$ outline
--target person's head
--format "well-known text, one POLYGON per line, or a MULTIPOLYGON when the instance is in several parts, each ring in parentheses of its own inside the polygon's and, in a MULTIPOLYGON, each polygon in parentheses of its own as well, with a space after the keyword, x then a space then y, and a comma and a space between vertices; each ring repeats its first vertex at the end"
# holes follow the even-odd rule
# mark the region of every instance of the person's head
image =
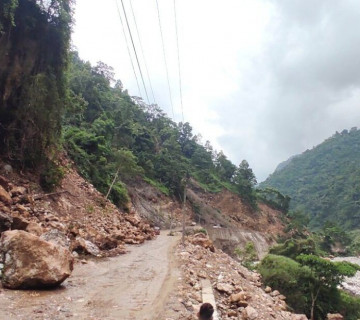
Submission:
POLYGON ((214 312, 214 310, 213 306, 209 303, 205 303, 201 305, 200 309, 198 314, 199 320, 211 320, 214 312))

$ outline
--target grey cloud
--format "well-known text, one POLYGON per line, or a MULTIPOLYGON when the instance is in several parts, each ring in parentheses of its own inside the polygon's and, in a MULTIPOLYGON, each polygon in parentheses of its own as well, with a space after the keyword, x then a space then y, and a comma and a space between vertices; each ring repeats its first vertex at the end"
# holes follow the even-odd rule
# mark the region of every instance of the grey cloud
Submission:
POLYGON ((252 87, 247 86, 247 91, 238 92, 228 100, 229 104, 221 112, 221 121, 229 131, 219 139, 220 143, 237 164, 243 157, 247 159, 260 180, 264 179, 276 166, 281 161, 285 160, 292 155, 306 150, 321 142, 336 131, 358 125, 360 117, 360 109, 356 103, 349 103, 360 84, 360 8, 360 2, 349 0, 338 1, 328 0, 313 1, 307 0, 286 1, 272 0, 276 12, 270 24, 268 37, 272 39, 260 55, 254 59, 253 68, 248 76, 252 79, 252 87), (351 116, 334 118, 339 114, 348 100, 347 111, 351 116), (266 97, 266 101, 261 101, 261 97, 266 97))

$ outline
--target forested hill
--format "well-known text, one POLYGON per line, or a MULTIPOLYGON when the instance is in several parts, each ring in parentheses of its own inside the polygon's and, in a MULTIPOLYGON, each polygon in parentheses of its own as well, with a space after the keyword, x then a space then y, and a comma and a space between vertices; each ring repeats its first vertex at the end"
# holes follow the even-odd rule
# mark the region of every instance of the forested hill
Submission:
POLYGON ((118 172, 118 177, 109 196, 118 205, 125 204, 127 200, 126 184, 132 183, 140 177, 158 188, 166 194, 181 198, 185 180, 191 177, 195 178, 206 190, 214 192, 227 188, 237 193, 250 204, 254 204, 255 198, 253 187, 256 182, 255 177, 247 162, 243 161, 238 167, 231 163, 222 152, 216 152, 208 141, 204 145, 193 132, 189 123, 175 123, 156 105, 147 105, 141 98, 131 96, 124 90, 120 81, 114 82, 112 68, 102 63, 92 66, 79 58, 74 51, 69 71, 69 107, 64 117, 63 126, 64 145, 69 154, 75 161, 82 175, 88 179, 105 195, 114 177, 118 172))
POLYGON ((317 228, 322 225, 327 221, 331 221, 336 222, 348 229, 360 228, 360 130, 353 128, 349 131, 344 129, 341 133, 336 132, 333 136, 311 150, 304 151, 304 153, 293 158, 285 166, 268 177, 267 180, 260 184, 260 187, 272 187, 277 189, 281 192, 290 196, 292 209, 300 210, 309 215, 310 219, 310 226, 317 228))

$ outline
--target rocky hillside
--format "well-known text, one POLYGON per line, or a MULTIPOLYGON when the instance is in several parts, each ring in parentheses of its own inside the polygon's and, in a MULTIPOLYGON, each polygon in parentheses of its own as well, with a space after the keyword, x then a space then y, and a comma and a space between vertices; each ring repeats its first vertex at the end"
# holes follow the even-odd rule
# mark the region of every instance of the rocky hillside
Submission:
POLYGON ((315 228, 321 226, 327 221, 334 221, 348 229, 354 229, 360 227, 360 221, 358 218, 360 211, 359 200, 360 202, 360 185, 359 181, 360 173, 360 130, 353 128, 350 131, 346 130, 335 134, 316 147, 290 159, 280 170, 276 170, 266 181, 260 184, 261 188, 268 187, 272 187, 291 197, 291 209, 302 211, 310 216, 310 226, 315 228))
POLYGON ((178 289, 172 296, 168 303, 163 319, 177 319, 197 320, 196 313, 202 301, 202 292, 207 281, 215 297, 219 319, 226 320, 234 319, 251 320, 267 320, 271 319, 284 320, 308 320, 305 315, 292 314, 288 310, 286 303, 286 297, 282 295, 277 290, 273 290, 269 287, 265 288, 261 282, 261 277, 258 273, 250 271, 244 267, 220 250, 213 248, 211 241, 202 234, 198 234, 188 237, 185 246, 179 246, 176 252, 181 268, 181 280, 178 285, 178 289))
POLYGON ((156 233, 150 225, 142 220, 134 210, 128 213, 121 212, 89 183, 79 176, 77 172, 73 169, 72 164, 69 160, 63 159, 62 166, 67 169, 62 183, 54 193, 44 193, 39 186, 36 177, 30 173, 16 173, 9 165, 1 164, 2 171, 0 177, 0 232, 9 229, 25 230, 38 236, 53 232, 57 233, 69 240, 69 248, 71 252, 86 253, 96 256, 110 256, 125 253, 124 244, 139 244, 154 238, 156 233))
MULTIPOLYGON (((90 184, 78 175, 71 161, 64 156, 61 165, 67 170, 61 185, 55 192, 44 193, 39 186, 36 177, 30 173, 20 174, 4 163, 1 164, 0 193, 1 230, 12 229, 24 230, 39 235, 55 230, 69 238, 71 251, 102 256, 114 255, 125 252, 124 244, 138 244, 153 238, 156 232, 150 225, 161 229, 181 227, 182 221, 182 207, 179 201, 162 193, 159 189, 139 179, 128 187, 130 198, 130 214, 120 211, 90 184)), ((259 204, 258 210, 254 210, 243 202, 239 196, 225 189, 218 193, 210 193, 201 188, 194 179, 189 184, 185 209, 185 218, 187 226, 196 223, 205 227, 215 244, 233 256, 236 247, 242 248, 249 242, 254 243, 258 256, 262 257, 279 236, 283 236, 284 222, 283 214, 263 204, 259 204)))
POLYGON ((248 242, 253 243, 259 258, 262 258, 266 253, 269 247, 274 244, 279 236, 284 236, 284 229, 287 219, 282 212, 275 210, 264 204, 259 203, 257 209, 254 209, 248 205, 237 195, 225 189, 218 193, 209 193, 203 190, 193 179, 187 193, 190 206, 194 216, 194 220, 205 226, 209 235, 214 242, 216 246, 232 256, 234 256, 234 250, 237 248, 244 248, 248 242))

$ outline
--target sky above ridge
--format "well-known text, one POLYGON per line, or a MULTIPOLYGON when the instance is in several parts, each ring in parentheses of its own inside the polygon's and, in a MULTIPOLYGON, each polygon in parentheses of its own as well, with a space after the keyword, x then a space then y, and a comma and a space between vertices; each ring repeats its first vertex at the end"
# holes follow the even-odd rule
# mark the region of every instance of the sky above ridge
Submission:
MULTIPOLYGON (((336 132, 360 125, 360 0, 222 0, 176 0, 180 56, 184 119, 192 125, 194 132, 202 134, 203 142, 210 140, 215 149, 223 151, 236 165, 244 159, 248 161, 259 181, 264 180, 276 167, 279 163, 318 144, 336 132)), ((154 102, 145 67, 145 59, 156 103, 176 122, 182 121, 174 13, 174 2, 169 0, 158 0, 171 90, 172 105, 168 87, 156 4, 155 0, 123 0, 145 81, 150 102, 154 102), (143 50, 140 46, 130 4, 133 8, 143 50)), ((122 29, 115 0, 76 0, 73 41, 82 59, 95 63, 100 60, 115 68, 116 78, 121 80, 131 95, 141 96, 147 100, 143 89, 138 90, 122 29)), ((124 24, 121 0, 117 1, 124 24)), ((141 86, 140 74, 136 73, 141 86)))

